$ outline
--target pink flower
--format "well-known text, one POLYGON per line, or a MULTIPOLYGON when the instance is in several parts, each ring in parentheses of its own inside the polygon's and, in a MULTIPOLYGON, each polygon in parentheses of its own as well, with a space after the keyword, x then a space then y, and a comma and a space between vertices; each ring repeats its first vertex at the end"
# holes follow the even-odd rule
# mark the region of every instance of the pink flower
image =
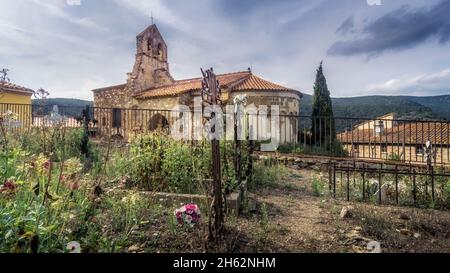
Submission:
POLYGON ((192 216, 191 214, 192 220, 193 222, 197 222, 199 220, 199 216, 197 214, 193 214, 192 216))
POLYGON ((6 181, 3 186, 6 189, 12 191, 16 189, 17 187, 17 186, 14 182, 10 181, 6 181))
POLYGON ((193 227, 193 226, 199 222, 200 218, 200 211, 197 205, 195 204, 187 204, 176 210, 175 210, 174 214, 176 217, 177 221, 180 225, 185 224, 187 224, 193 227))
POLYGON ((50 162, 48 159, 45 163, 44 161, 43 168, 48 170, 50 167, 50 162))
POLYGON ((80 186, 79 182, 77 181, 74 182, 69 184, 68 188, 73 191, 78 190, 80 186))

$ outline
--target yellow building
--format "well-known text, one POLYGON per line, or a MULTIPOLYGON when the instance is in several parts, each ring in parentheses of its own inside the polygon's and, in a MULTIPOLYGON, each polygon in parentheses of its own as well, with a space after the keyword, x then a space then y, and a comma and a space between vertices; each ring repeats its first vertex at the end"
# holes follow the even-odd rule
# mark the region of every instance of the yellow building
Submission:
POLYGON ((11 112, 15 114, 18 122, 14 124, 15 127, 19 126, 22 127, 29 128, 31 124, 32 116, 31 118, 32 113, 31 98, 34 92, 33 90, 8 82, 0 81, 0 112, 3 116, 6 114, 11 112))

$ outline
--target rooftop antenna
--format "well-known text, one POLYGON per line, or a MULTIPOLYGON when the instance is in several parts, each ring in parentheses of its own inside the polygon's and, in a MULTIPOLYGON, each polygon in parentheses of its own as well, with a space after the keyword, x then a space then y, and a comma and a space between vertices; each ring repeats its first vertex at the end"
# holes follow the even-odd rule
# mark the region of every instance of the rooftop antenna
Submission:
POLYGON ((151 12, 151 25, 155 24, 154 23, 154 20, 152 10, 151 12))

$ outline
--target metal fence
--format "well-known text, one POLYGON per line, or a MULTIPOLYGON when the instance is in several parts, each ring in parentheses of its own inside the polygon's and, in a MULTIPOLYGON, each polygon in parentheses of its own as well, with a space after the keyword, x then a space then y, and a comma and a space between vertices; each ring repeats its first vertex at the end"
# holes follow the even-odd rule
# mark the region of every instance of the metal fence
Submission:
MULTIPOLYGON (((291 115, 281 113, 274 129, 270 115, 248 115, 244 117, 247 128, 252 128, 257 140, 263 142, 269 141, 275 129, 279 131, 279 152, 313 154, 328 156, 337 156, 366 159, 374 159, 404 162, 419 162, 445 165, 450 163, 450 122, 443 120, 426 121, 422 120, 402 120, 388 116, 374 119, 350 117, 338 117, 334 118, 291 115)), ((85 113, 90 121, 89 128, 92 136, 115 136, 126 139, 133 135, 159 129, 169 131, 171 126, 182 117, 183 113, 169 110, 145 109, 135 109, 68 106, 61 106, 55 107, 50 105, 0 104, 0 113, 3 113, 3 121, 7 121, 4 113, 11 112, 16 114, 15 130, 22 130, 31 128, 35 126, 50 126, 50 123, 46 123, 47 119, 56 113, 65 117, 66 127, 80 127, 85 113)), ((193 128, 182 128, 192 133, 193 128)))
POLYGON ((450 164, 450 122, 443 120, 403 120, 392 118, 378 118, 374 119, 350 117, 339 117, 332 119, 328 118, 299 116, 299 143, 297 147, 300 151, 324 155, 341 156, 366 159, 375 159, 405 162, 418 162, 430 164, 450 164))
POLYGON ((437 208, 450 208, 450 194, 447 189, 447 184, 450 178, 450 174, 442 167, 423 167, 408 165, 379 163, 381 164, 369 164, 354 161, 354 162, 328 162, 329 178, 329 191, 331 196, 349 201, 356 200, 356 201, 373 202, 379 204, 389 204, 426 207, 433 206, 437 208))

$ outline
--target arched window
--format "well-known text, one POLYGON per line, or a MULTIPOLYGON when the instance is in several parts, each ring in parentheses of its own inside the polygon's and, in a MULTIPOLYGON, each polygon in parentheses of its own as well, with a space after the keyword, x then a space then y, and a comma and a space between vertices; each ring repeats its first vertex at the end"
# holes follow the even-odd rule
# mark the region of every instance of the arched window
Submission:
POLYGON ((164 57, 163 47, 161 43, 159 43, 158 46, 157 50, 157 54, 158 58, 162 60, 164 57))

